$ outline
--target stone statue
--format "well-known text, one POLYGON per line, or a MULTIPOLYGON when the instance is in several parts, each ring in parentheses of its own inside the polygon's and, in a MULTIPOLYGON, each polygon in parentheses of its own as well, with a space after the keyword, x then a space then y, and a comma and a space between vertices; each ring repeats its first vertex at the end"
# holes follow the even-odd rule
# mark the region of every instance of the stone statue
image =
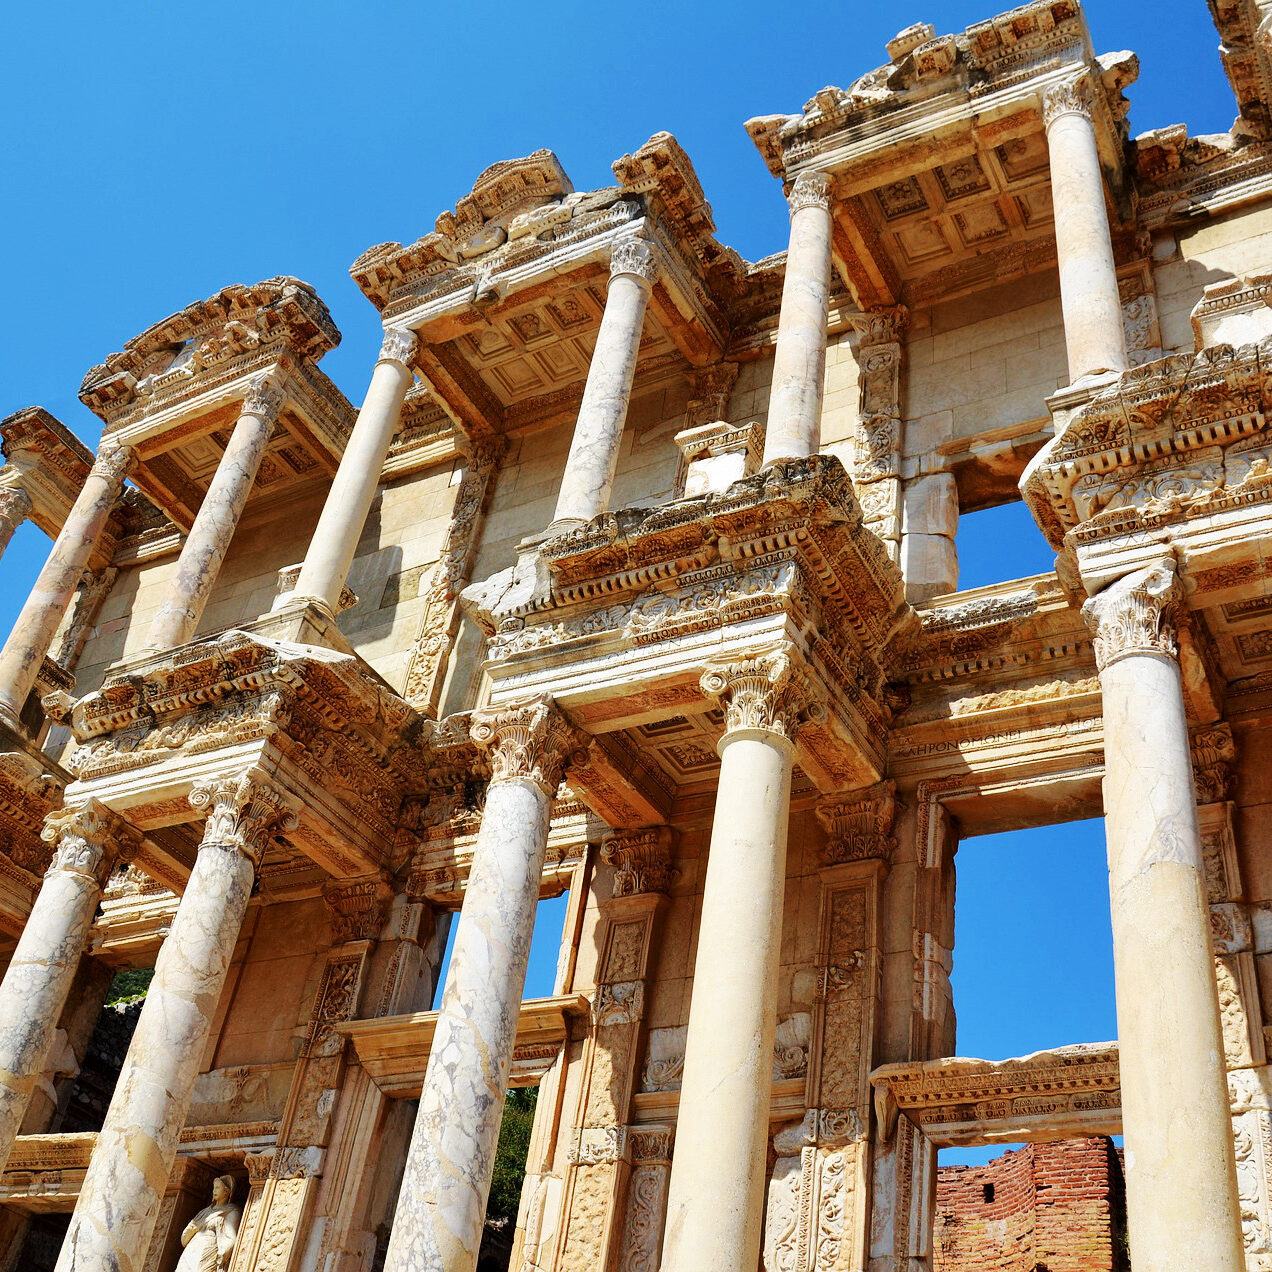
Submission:
POLYGON ((181 1240, 183 1251, 174 1272, 225 1272, 229 1265, 237 1240, 241 1208, 231 1203, 235 1180, 231 1175, 222 1175, 215 1179, 212 1186, 212 1204, 199 1211, 182 1232, 181 1240))

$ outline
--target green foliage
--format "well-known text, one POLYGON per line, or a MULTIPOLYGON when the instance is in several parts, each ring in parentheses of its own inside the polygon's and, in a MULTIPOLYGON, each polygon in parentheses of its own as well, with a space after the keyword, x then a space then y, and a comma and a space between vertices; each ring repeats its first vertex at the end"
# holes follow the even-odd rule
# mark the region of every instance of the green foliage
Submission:
POLYGON ((505 1219, 515 1222, 524 1178, 531 1131, 538 1095, 538 1087, 511 1090, 507 1094, 496 1151, 491 1190, 487 1206, 486 1220, 505 1219))
POLYGON ((154 968, 128 969, 119 971, 115 976, 107 992, 106 1005, 114 1005, 136 1001, 144 998, 154 975, 154 968))

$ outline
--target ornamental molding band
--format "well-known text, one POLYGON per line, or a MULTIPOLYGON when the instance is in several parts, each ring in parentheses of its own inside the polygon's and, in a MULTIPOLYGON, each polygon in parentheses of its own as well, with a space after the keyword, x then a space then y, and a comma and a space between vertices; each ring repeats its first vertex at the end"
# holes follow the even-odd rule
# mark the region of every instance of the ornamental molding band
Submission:
POLYGON ((1175 625, 1178 592, 1175 560, 1165 558, 1110 585, 1083 605, 1083 617, 1093 634, 1097 667, 1101 672, 1117 660, 1132 655, 1155 655, 1177 659, 1179 651, 1175 625))
POLYGON ((806 171, 800 173, 794 180, 788 199, 789 212, 792 216, 808 208, 813 208, 823 211, 829 211, 831 196, 832 179, 827 173, 815 171, 806 171))
POLYGON ((649 242, 636 238, 626 238, 616 243, 611 252, 610 263, 610 277, 614 278, 624 274, 638 278, 651 287, 659 275, 653 249, 649 242))
POLYGON ((419 339, 416 332, 408 328, 397 326, 388 326, 385 330, 378 361, 386 361, 399 364, 407 371, 411 370, 419 345, 419 339))
POLYGON ((95 881, 98 887, 103 888, 119 856, 129 857, 140 845, 141 835, 118 815, 93 798, 84 804, 55 810, 47 815, 40 838, 55 846, 47 873, 64 871, 83 875, 95 881))
POLYGON ((483 708, 473 712, 470 733, 473 742, 487 754, 491 767, 491 781, 527 780, 535 783, 550 797, 556 794, 568 765, 586 763, 590 739, 574 727, 558 710, 549 696, 542 695, 525 701, 498 708, 483 708))
POLYGON ((295 828, 300 823, 295 801, 281 792, 270 777, 258 770, 251 770, 243 775, 223 778, 194 788, 189 795, 189 803, 198 812, 206 814, 206 827, 200 846, 242 853, 255 867, 259 866, 270 839, 295 828))

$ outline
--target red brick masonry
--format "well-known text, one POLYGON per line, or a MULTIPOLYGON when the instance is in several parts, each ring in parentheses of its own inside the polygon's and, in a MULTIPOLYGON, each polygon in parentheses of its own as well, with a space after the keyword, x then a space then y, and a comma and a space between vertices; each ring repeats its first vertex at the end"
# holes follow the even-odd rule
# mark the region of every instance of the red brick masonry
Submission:
POLYGON ((1082 1138, 1030 1145, 1006 1154, 983 1167, 947 1166, 938 1170, 934 1234, 934 1267, 937 1272, 1126 1272, 1124 1179, 1116 1151, 1107 1138, 1082 1138))

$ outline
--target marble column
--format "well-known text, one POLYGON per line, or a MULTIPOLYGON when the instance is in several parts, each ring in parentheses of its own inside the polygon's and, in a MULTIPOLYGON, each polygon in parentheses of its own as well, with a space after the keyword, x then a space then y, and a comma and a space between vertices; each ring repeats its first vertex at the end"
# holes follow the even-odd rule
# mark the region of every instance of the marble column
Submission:
POLYGON ((632 387, 647 304, 657 272, 650 244, 640 239, 625 239, 612 248, 610 286, 554 514, 552 530, 557 533, 586 522, 607 511, 632 387))
POLYGON ((36 581, 0 653, 0 718, 15 726, 26 699, 35 684, 40 667, 106 523, 132 461, 132 449, 105 441, 36 581))
POLYGON ((130 1272, 141 1267, 154 1230, 207 1041, 251 891, 256 868, 271 837, 295 824, 295 812, 264 774, 254 771, 193 790, 190 803, 209 814, 195 863, 166 938, 56 1265, 57 1272, 130 1272))
POLYGON ((1070 381, 1095 373, 1126 370, 1127 360, 1120 298, 1112 248, 1089 86, 1084 76, 1049 89, 1043 97, 1043 115, 1049 150, 1054 220, 1070 381))
POLYGON ((193 636, 246 503, 285 396, 270 376, 252 382, 224 453, 213 476, 177 562, 176 572, 150 628, 148 647, 162 652, 187 643, 193 636))
POLYGON ((796 683, 788 653, 781 649, 707 671, 701 685, 726 708, 726 731, 719 745, 721 763, 700 921, 661 1268, 666 1272, 754 1272, 760 1256, 789 808, 795 722, 806 700, 796 683))
POLYGON ((33 506, 30 497, 22 487, 14 485, 0 486, 0 557, 5 552, 17 529, 30 515, 33 506))
POLYGON ((832 218, 830 208, 830 178, 822 172, 808 171, 797 176, 789 197, 791 224, 772 375, 763 464, 807 457, 819 453, 824 387, 831 264, 832 218))
POLYGON ((308 548, 293 594, 318 601, 333 614, 338 612, 341 593, 376 492, 393 437, 399 428, 402 407, 413 377, 412 365, 418 342, 416 334, 406 328, 387 328, 371 381, 308 548))
POLYGON ((41 837, 55 845, 53 856, 0 987, 0 1170, 6 1161, 35 1087, 47 1067, 51 1044, 84 950, 101 893, 124 837, 136 838, 122 820, 94 799, 83 806, 57 810, 47 816, 41 837))
POLYGON ((473 1272, 477 1260, 523 990, 548 833, 551 802, 568 762, 584 742, 545 696, 519 704, 473 712, 472 739, 489 753, 492 773, 386 1255, 385 1272, 473 1272))
POLYGON ((1114 583, 1087 602, 1082 613, 1092 631, 1103 700, 1105 740, 1104 798, 1109 869, 1131 1261, 1137 1272, 1166 1272, 1191 1267, 1212 1272, 1239 1272, 1245 1268, 1224 1056, 1188 736, 1173 619, 1178 592, 1173 558, 1165 558, 1114 583))

